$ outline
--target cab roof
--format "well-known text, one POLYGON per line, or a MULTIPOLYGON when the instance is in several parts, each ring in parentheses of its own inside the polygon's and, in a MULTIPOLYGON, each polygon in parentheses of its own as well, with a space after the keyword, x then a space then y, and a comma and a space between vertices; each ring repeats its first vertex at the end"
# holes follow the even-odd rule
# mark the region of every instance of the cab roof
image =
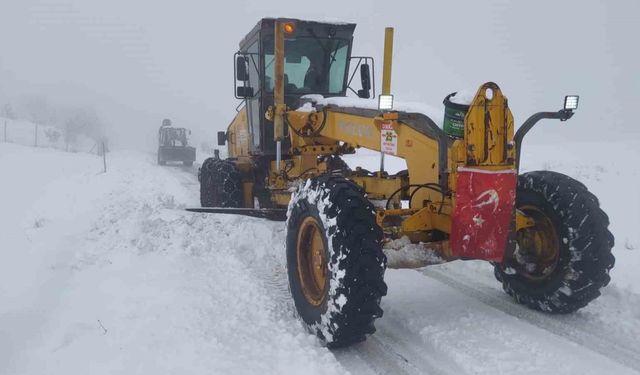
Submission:
POLYGON ((332 37, 351 40, 356 26, 356 23, 330 22, 325 22, 309 20, 304 20, 292 18, 262 18, 250 32, 243 38, 239 44, 240 51, 244 51, 247 48, 249 43, 253 41, 261 33, 264 35, 273 35, 276 21, 285 22, 293 22, 295 26, 294 36, 303 36, 332 37))

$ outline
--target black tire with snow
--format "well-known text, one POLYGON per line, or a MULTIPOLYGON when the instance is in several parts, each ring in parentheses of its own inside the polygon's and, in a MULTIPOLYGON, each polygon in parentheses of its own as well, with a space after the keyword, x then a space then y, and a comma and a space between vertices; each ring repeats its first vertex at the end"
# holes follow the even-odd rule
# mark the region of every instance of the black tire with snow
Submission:
POLYGON ((495 265, 495 277, 502 282, 503 289, 517 301, 531 308, 552 313, 571 313, 585 306, 600 295, 600 289, 610 282, 609 270, 614 266, 615 259, 611 252, 615 239, 608 229, 609 221, 608 217, 600 208, 598 200, 582 183, 562 174, 549 171, 536 171, 520 175, 518 179, 518 188, 516 198, 516 207, 536 207, 546 215, 554 226, 559 242, 559 252, 556 267, 543 280, 531 280, 507 266, 516 259, 505 260, 505 265, 495 265))
POLYGON ((364 192, 357 184, 338 176, 323 175, 319 177, 309 180, 292 195, 288 210, 286 245, 288 274, 290 289, 299 315, 310 331, 326 342, 329 347, 341 347, 365 340, 365 335, 375 333, 374 320, 382 316, 380 305, 381 297, 386 295, 387 287, 384 281, 386 258, 382 250, 382 232, 375 220, 374 206, 365 197, 364 192), (309 216, 315 218, 322 228, 328 266, 327 277, 328 289, 322 304, 315 306, 307 301, 303 293, 297 268, 298 262, 296 249, 300 225, 309 216))
POLYGON ((349 176, 352 170, 344 160, 340 156, 336 155, 328 155, 323 158, 327 165, 327 172, 332 175, 349 176))
POLYGON ((202 207, 222 207, 237 208, 243 206, 243 200, 242 183, 239 170, 232 161, 208 158, 203 163, 200 169, 198 178, 200 182, 200 199, 202 207))

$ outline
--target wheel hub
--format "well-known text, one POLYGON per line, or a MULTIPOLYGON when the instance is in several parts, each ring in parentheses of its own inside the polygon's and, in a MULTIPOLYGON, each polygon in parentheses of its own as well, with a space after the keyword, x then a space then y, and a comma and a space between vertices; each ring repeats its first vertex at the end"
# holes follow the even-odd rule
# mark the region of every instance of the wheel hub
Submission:
POLYGON ((317 220, 310 216, 303 220, 298 233, 297 248, 298 275, 305 299, 312 305, 317 306, 323 303, 326 297, 328 286, 327 278, 328 270, 326 252, 323 237, 323 232, 317 220))
POLYGON ((513 265, 519 274, 529 279, 540 281, 548 277, 556 268, 559 260, 560 248, 560 242, 554 226, 549 217, 537 207, 528 206, 518 208, 534 220, 535 224, 533 226, 525 228, 517 232, 517 247, 514 253, 514 260, 513 265))

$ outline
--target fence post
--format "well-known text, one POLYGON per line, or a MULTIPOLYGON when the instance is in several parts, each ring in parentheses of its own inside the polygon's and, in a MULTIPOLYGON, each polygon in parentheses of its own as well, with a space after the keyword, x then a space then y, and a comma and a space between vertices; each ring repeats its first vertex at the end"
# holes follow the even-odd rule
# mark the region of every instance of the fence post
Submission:
POLYGON ((4 125, 4 142, 7 142, 7 121, 5 118, 4 125))
POLYGON ((102 152, 103 156, 104 172, 105 174, 107 171, 106 156, 106 152, 105 143, 103 139, 102 144, 102 152))
POLYGON ((34 143, 34 147, 37 147, 38 145, 38 125, 39 124, 35 123, 35 135, 34 139, 35 139, 34 143))

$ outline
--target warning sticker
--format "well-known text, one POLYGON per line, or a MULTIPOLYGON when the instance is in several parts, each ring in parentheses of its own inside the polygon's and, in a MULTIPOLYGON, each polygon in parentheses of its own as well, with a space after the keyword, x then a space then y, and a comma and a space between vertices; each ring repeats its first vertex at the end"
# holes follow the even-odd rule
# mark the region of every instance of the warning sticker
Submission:
POLYGON ((381 128, 381 152, 386 154, 397 155, 397 149, 398 137, 396 132, 393 127, 391 122, 383 122, 381 128))

